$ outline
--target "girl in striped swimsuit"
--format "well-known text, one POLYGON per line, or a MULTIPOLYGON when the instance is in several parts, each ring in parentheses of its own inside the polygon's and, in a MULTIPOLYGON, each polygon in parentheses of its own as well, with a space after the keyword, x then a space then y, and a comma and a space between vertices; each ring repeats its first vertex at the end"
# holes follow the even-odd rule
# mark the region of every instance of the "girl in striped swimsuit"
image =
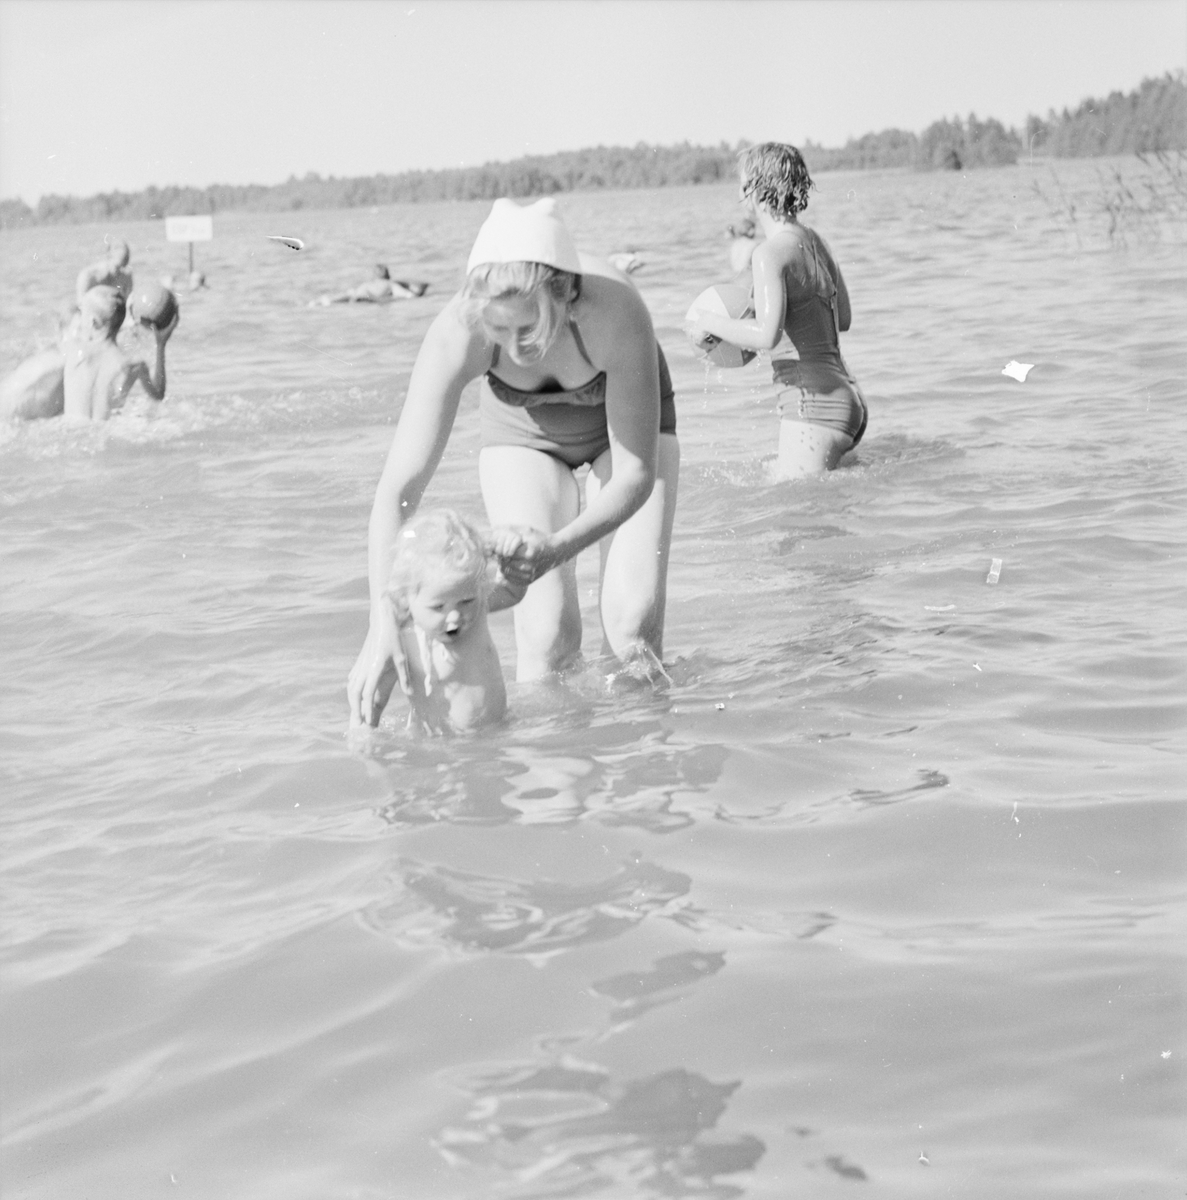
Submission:
POLYGON ((772 362, 775 383, 779 388, 780 439, 776 473, 786 479, 833 469, 843 455, 857 445, 865 431, 868 413, 864 397, 840 353, 839 335, 850 328, 851 314, 849 297, 842 273, 823 238, 796 218, 806 207, 811 180, 799 150, 789 145, 766 142, 740 154, 741 191, 766 235, 752 255, 755 316, 736 320, 705 312, 693 314, 691 334, 708 333, 741 348, 772 351, 784 333, 796 349, 799 358, 777 357, 772 362))

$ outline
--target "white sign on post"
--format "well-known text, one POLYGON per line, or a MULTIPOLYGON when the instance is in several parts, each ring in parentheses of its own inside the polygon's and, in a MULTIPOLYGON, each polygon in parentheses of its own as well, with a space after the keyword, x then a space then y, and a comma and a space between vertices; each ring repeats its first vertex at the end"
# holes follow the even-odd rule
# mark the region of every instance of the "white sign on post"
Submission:
POLYGON ((165 217, 165 229, 166 239, 171 242, 188 242, 213 240, 213 223, 211 215, 194 215, 165 217))

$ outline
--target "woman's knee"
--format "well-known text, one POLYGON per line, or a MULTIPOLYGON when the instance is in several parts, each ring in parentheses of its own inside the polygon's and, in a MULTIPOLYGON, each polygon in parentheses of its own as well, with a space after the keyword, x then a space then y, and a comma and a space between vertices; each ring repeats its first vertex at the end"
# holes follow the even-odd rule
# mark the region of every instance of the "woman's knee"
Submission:
POLYGON ((603 597, 602 616, 603 632, 609 648, 619 657, 642 641, 658 654, 662 652, 665 600, 664 589, 660 587, 646 596, 636 592, 626 596, 603 597))
POLYGON ((542 676, 566 668, 578 658, 581 650, 582 626, 574 573, 568 564, 539 580, 529 588, 527 595, 514 610, 517 656, 517 678, 521 681, 542 676))
POLYGON ((602 580, 600 614, 605 642, 612 651, 620 656, 642 640, 658 654, 662 649, 666 596, 667 546, 653 545, 645 560, 637 558, 627 569, 626 564, 608 564, 602 580))

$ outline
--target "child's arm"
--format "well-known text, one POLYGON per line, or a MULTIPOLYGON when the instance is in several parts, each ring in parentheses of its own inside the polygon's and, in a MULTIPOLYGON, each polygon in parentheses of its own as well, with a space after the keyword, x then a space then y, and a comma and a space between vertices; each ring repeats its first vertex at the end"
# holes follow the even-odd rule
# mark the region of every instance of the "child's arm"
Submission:
POLYGON ((139 381, 152 400, 160 401, 164 399, 166 390, 165 345, 176 328, 180 318, 179 309, 169 324, 162 328, 153 330, 156 346, 155 360, 151 369, 142 361, 135 364, 136 373, 133 381, 139 381))
POLYGON ((777 344, 782 334, 786 309, 786 296, 783 279, 784 253, 769 240, 756 246, 751 262, 754 283, 755 315, 751 318, 735 319, 699 310, 692 315, 687 328, 694 340, 705 332, 738 347, 755 350, 770 350, 777 344))

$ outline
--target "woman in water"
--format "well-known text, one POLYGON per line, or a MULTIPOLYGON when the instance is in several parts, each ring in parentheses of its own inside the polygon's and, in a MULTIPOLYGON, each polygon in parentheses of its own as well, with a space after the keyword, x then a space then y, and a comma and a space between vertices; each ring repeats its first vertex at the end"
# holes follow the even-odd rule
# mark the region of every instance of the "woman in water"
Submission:
POLYGON ((351 724, 376 724, 397 679, 407 692, 407 671, 389 607, 383 600, 397 532, 415 511, 447 445, 464 387, 478 378, 482 445, 479 460, 480 485, 491 526, 515 529, 516 549, 501 564, 509 583, 531 585, 514 611, 518 680, 534 680, 572 665, 580 657, 582 633, 574 557, 586 547, 601 542, 600 610, 604 651, 641 665, 648 675, 661 667, 667 566, 680 460, 671 387, 646 306, 628 279, 607 264, 578 253, 550 197, 526 207, 497 200, 473 245, 465 286, 435 319, 422 344, 372 509, 369 528, 370 628, 347 683, 351 724), (576 471, 587 463, 586 503, 581 505, 576 471))
POLYGON ((839 335, 850 328, 851 312, 847 289, 840 269, 822 237, 797 219, 807 205, 812 181, 799 151, 793 146, 767 142, 750 148, 739 155, 742 199, 748 200, 766 238, 755 245, 750 261, 754 287, 754 317, 733 319, 699 310, 690 315, 690 334, 696 339, 706 332, 743 349, 772 351, 784 333, 798 351, 798 358, 774 358, 772 365, 779 392, 780 434, 777 473, 786 479, 833 469, 841 457, 861 440, 867 424, 867 408, 861 391, 840 354, 839 335))

